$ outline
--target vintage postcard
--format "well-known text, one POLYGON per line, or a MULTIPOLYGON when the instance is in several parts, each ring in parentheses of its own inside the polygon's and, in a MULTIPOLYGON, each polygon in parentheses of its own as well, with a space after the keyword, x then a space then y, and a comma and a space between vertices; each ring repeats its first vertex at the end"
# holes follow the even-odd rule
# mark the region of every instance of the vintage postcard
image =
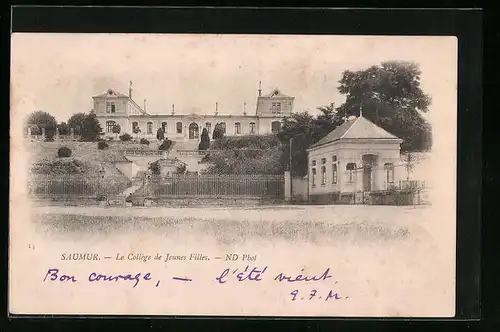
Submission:
POLYGON ((457 38, 442 36, 367 36, 148 34, 71 34, 13 33, 11 51, 11 129, 9 309, 10 314, 257 316, 391 317, 453 317, 455 313, 457 91, 457 38))

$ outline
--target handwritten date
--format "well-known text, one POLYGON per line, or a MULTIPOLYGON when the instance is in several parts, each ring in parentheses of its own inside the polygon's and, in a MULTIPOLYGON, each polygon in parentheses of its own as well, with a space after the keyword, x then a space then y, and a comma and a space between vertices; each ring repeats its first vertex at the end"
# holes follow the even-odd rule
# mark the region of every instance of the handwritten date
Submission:
POLYGON ((292 301, 299 300, 305 300, 321 299, 325 298, 324 299, 325 302, 331 299, 334 300, 349 299, 348 295, 345 297, 341 297, 338 293, 333 291, 334 290, 330 290, 326 296, 321 296, 316 289, 312 289, 309 293, 301 297, 299 297, 299 290, 296 289, 289 294, 292 295, 292 301))

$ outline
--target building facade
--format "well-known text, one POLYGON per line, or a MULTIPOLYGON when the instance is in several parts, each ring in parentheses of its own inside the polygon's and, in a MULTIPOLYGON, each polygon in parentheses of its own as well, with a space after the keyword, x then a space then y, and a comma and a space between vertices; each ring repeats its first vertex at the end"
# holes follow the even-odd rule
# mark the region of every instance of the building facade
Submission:
POLYGON ((393 187, 396 176, 396 167, 400 162, 400 145, 403 141, 361 116, 347 121, 338 127, 308 149, 309 185, 309 196, 319 196, 330 197, 347 193, 381 191, 393 187))
POLYGON ((132 90, 129 88, 129 95, 124 95, 111 89, 104 93, 93 97, 94 111, 106 136, 113 136, 113 128, 117 123, 121 128, 120 133, 128 133, 134 136, 149 138, 155 138, 158 129, 163 128, 166 137, 174 141, 185 140, 199 140, 203 129, 206 128, 211 139, 216 125, 220 125, 227 136, 240 135, 261 135, 279 131, 284 117, 290 115, 293 111, 294 97, 286 95, 277 89, 266 95, 261 94, 262 89, 258 89, 257 106, 255 112, 248 114, 244 110, 243 114, 219 114, 217 103, 213 114, 177 114, 173 104, 171 114, 149 114, 132 99, 132 90))

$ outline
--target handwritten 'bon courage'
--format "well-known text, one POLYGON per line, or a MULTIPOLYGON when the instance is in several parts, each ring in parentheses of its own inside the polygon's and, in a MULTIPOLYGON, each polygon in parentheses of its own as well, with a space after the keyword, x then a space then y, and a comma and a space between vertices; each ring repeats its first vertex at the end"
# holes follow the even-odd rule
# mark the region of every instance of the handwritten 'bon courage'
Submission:
MULTIPOLYGON (((289 275, 282 272, 273 275, 268 273, 268 266, 260 267, 251 267, 248 265, 242 269, 237 268, 235 269, 226 268, 219 275, 215 277, 215 281, 219 284, 226 284, 229 280, 234 280, 238 282, 259 282, 267 275, 271 275, 272 279, 277 282, 285 282, 289 283, 302 282, 317 282, 324 281, 333 277, 330 272, 330 268, 325 269, 321 274, 309 275, 304 273, 304 269, 301 269, 301 273, 289 275)), ((129 281, 133 282, 134 289, 138 285, 140 281, 152 281, 152 275, 150 272, 144 273, 131 273, 111 275, 100 273, 92 272, 87 276, 86 280, 93 283, 98 282, 108 282, 129 281)), ((43 281, 57 281, 64 282, 68 281, 74 283, 79 280, 73 275, 63 274, 58 268, 52 268, 47 270, 43 281)), ((194 280, 192 278, 171 277, 173 280, 189 282, 194 280)), ((155 286, 159 287, 159 278, 155 286)))

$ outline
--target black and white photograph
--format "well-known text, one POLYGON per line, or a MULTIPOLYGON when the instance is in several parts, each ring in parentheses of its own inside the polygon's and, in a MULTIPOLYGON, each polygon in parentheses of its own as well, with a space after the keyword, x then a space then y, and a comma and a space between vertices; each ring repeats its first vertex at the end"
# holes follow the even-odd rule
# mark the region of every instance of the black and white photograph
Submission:
POLYGON ((9 311, 14 314, 265 316, 368 317, 453 317, 455 313, 457 67, 457 41, 456 37, 408 36, 305 35, 13 33, 11 44, 11 190, 9 311))

